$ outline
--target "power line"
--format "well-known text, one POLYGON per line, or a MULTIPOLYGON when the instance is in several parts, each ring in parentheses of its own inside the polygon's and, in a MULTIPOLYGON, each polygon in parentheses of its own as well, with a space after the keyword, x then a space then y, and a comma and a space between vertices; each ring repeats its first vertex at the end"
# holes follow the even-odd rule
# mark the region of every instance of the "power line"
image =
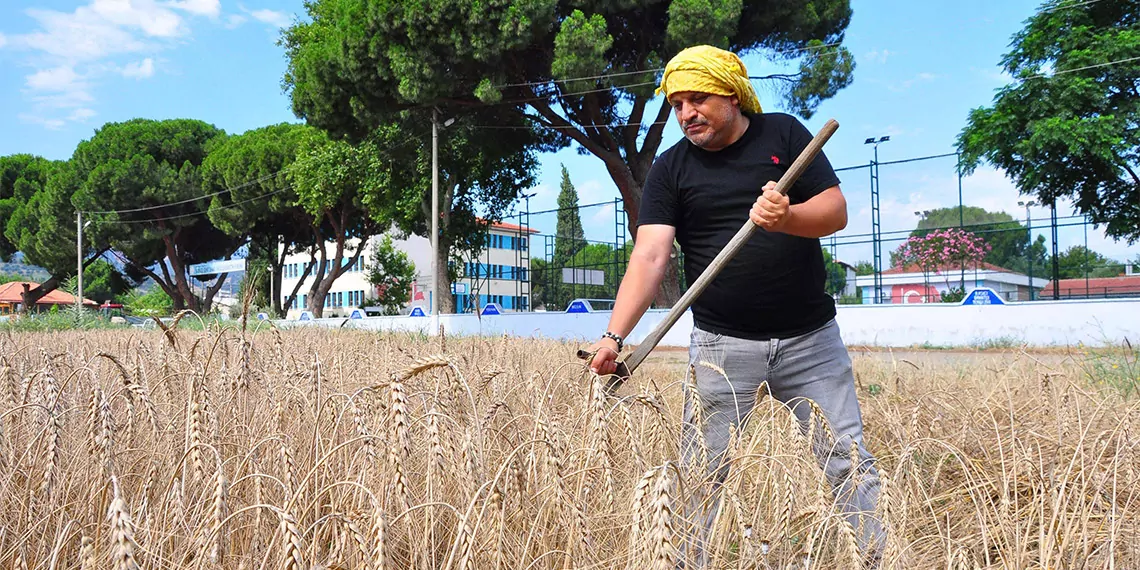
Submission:
POLYGON ((1140 56, 1139 56, 1119 60, 1096 64, 1075 68, 1056 71, 1050 74, 1038 74, 1024 78, 1027 80, 1032 79, 1049 77, 1091 69, 1098 68, 1140 60, 1140 56))
MULTIPOLYGON (((605 124, 594 124, 558 126, 554 125, 538 124, 537 126, 544 128, 559 129, 574 129, 597 128, 617 128, 633 126, 650 126, 670 123, 667 121, 659 121, 650 123, 627 123, 605 124)), ((475 128, 497 130, 506 130, 531 129, 532 127, 525 126, 505 125, 471 125, 470 128, 475 128)))
MULTIPOLYGON (((189 203, 225 194, 263 181, 281 174, 293 167, 293 164, 254 180, 216 192, 197 197, 159 205, 122 210, 102 211, 82 211, 83 214, 91 214, 116 215, 156 210, 189 203)), ((109 221, 104 223, 140 223, 165 220, 166 219, 176 219, 184 216, 173 216, 168 218, 128 221, 109 221)), ((416 139, 410 138, 397 145, 387 148, 385 154, 389 154, 408 145, 416 139)), ((271 195, 289 188, 285 188, 266 195, 271 195)), ((207 211, 189 215, 196 215, 207 211)))
MULTIPOLYGON (((513 87, 521 87, 538 86, 553 83, 565 83, 581 81, 585 81, 644 74, 651 73, 656 73, 664 71, 664 67, 657 68, 601 74, 561 79, 550 79, 541 81, 525 82, 495 85, 494 88, 499 89, 513 87)), ((832 42, 830 43, 793 49, 774 51, 778 54, 793 53, 804 51, 808 51, 838 46, 842 42, 832 42)))
POLYGON ((119 214, 134 213, 155 210, 195 202, 200 200, 214 197, 256 184, 285 172, 290 167, 286 167, 276 172, 264 176, 258 179, 216 192, 196 197, 159 205, 128 209, 123 210, 101 211, 82 211, 83 214, 119 214))
POLYGON ((1050 13, 1056 11, 1090 5, 1099 2, 1103 0, 1085 0, 1087 1, 1071 2, 1067 4, 1059 3, 1053 6, 1041 10, 1040 13, 1050 13))
MULTIPOLYGON (((209 213, 210 209, 204 210, 158 218, 151 218, 136 220, 100 220, 96 223, 110 225, 152 223, 193 217, 209 213)), ((219 210, 231 209, 240 205, 255 201, 289 190, 290 188, 286 187, 264 194, 236 202, 216 208, 219 210)))

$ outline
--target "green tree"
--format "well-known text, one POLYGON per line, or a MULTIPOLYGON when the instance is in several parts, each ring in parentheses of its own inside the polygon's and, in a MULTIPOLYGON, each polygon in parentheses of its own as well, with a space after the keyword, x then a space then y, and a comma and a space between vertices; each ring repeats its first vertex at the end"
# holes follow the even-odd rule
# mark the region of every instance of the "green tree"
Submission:
MULTIPOLYGON (((356 0, 312 0, 306 4, 310 19, 286 29, 283 40, 289 60, 284 80, 297 115, 332 133, 360 137, 386 122, 392 109, 437 106, 451 114, 490 104, 551 130, 561 145, 575 144, 580 151, 598 156, 621 193, 630 228, 636 228, 642 188, 659 147, 671 109, 666 101, 655 102, 654 88, 667 58, 693 44, 713 44, 740 53, 757 52, 796 71, 762 78, 781 94, 789 110, 809 118, 818 106, 851 82, 854 63, 849 51, 839 45, 852 15, 849 0, 805 0, 801 2, 676 0, 609 1, 591 0, 505 0, 493 3, 444 0, 410 9, 406 3, 356 0)), ((670 269, 657 303, 672 305, 680 295, 678 270, 670 269)))
MULTIPOLYGON (((464 260, 475 259, 488 245, 489 228, 502 219, 519 197, 520 189, 533 187, 538 152, 550 149, 549 138, 527 127, 520 117, 487 107, 465 115, 470 122, 456 123, 440 131, 439 140, 439 262, 434 271, 441 276, 440 291, 450 291, 464 260), (483 129, 480 124, 507 127, 501 130, 483 129)), ((432 156, 430 145, 417 143, 431 140, 430 125, 418 120, 412 114, 399 114, 399 121, 376 131, 372 136, 381 151, 375 160, 381 173, 380 183, 367 198, 372 203, 394 205, 393 222, 400 232, 430 237, 432 156)), ((446 294, 439 297, 440 312, 455 312, 454 296, 446 294)))
POLYGON ((872 262, 866 261, 860 261, 856 263, 856 276, 870 275, 874 275, 874 266, 872 262))
MULTIPOLYGON (((4 228, 20 204, 27 201, 45 184, 51 161, 27 153, 0 157, 0 231, 4 228)), ((0 262, 6 261, 20 249, 12 239, 0 234, 0 262)))
POLYGON ((175 310, 189 309, 202 313, 208 312, 227 275, 221 273, 200 297, 191 286, 189 265, 229 257, 241 244, 242 238, 228 235, 214 226, 205 214, 211 199, 203 197, 200 167, 215 139, 225 136, 222 131, 201 121, 181 119, 157 121, 135 118, 126 122, 106 124, 90 139, 79 144, 71 160, 79 183, 71 202, 86 212, 91 212, 91 227, 84 231, 94 243, 106 244, 130 264, 129 273, 150 278, 171 298, 175 310))
POLYGON ((1090 278, 1113 277, 1123 274, 1125 270, 1124 264, 1106 257, 1081 245, 1073 245, 1058 255, 1059 275, 1060 279, 1090 278))
POLYGON ((84 282, 83 293, 84 297, 100 303, 113 301, 136 286, 113 265, 104 259, 99 259, 91 264, 84 272, 84 282))
POLYGON ((972 109, 957 142, 966 171, 971 171, 983 160, 1006 171, 1023 195, 1034 196, 1043 204, 1056 204, 1057 199, 1069 198, 1080 213, 1088 215, 1095 224, 1104 225, 1107 235, 1133 243, 1140 238, 1140 175, 1136 174, 1140 158, 1140 93, 1135 80, 1140 74, 1140 22, 1136 0, 1072 3, 1060 9, 1041 10, 1032 15, 1011 42, 1012 49, 1002 57, 1001 66, 1014 80, 998 92, 991 107, 972 109))
POLYGON ((555 234, 555 265, 563 266, 581 249, 585 246, 584 233, 580 216, 578 195, 565 166, 561 165, 562 178, 560 190, 557 200, 557 217, 555 234))
POLYGON ((133 315, 150 316, 168 316, 174 312, 174 302, 162 287, 153 286, 148 289, 136 288, 121 296, 120 300, 127 312, 133 315))
POLYGON ((825 283, 825 290, 832 295, 842 295, 847 283, 846 273, 846 269, 832 258, 831 253, 828 249, 824 248, 823 253, 824 265, 826 268, 827 275, 825 283))
POLYGON ((289 181, 288 175, 306 138, 317 136, 314 128, 302 125, 284 123, 251 130, 239 135, 216 139, 201 167, 204 194, 218 194, 210 201, 209 218, 215 226, 233 237, 247 237, 250 241, 251 255, 264 255, 264 289, 259 306, 265 306, 278 318, 284 315, 283 307, 291 306, 301 287, 316 265, 316 256, 312 255, 291 291, 282 292, 282 269, 286 256, 301 252, 315 253, 322 237, 321 224, 300 205, 295 191, 289 181), (270 301, 270 289, 285 295, 277 295, 270 301))
POLYGON ((298 203, 313 220, 319 231, 312 279, 307 295, 307 309, 317 318, 323 316, 324 300, 335 281, 359 261, 369 238, 379 233, 383 226, 378 220, 391 221, 394 203, 380 197, 382 175, 377 157, 379 150, 371 141, 356 145, 328 139, 323 133, 315 132, 304 143, 289 175, 298 197, 298 203))
MULTIPOLYGON (((62 282, 76 275, 76 213, 70 199, 78 187, 78 179, 70 162, 52 161, 26 154, 0 158, 0 205, 0 226, 3 230, 0 249, 23 252, 25 262, 42 267, 48 271, 49 276, 23 294, 23 307, 26 312, 44 296, 60 287, 62 282)), ((105 246, 94 249, 90 240, 83 240, 84 267, 87 267, 108 250, 105 246)))
POLYGON ((377 306, 382 307, 384 314, 396 316, 411 299, 412 285, 417 276, 417 270, 407 253, 396 248, 390 236, 386 235, 376 244, 367 270, 369 282, 376 287, 377 296, 374 302, 377 306))

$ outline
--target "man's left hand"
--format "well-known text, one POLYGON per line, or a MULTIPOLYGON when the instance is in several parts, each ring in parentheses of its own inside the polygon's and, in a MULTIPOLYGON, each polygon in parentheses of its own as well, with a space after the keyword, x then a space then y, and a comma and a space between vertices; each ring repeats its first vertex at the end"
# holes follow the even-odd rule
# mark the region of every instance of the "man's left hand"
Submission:
POLYGON ((776 191, 776 182, 770 180, 763 188, 763 193, 756 201, 750 211, 750 218, 752 222, 768 231, 780 231, 787 223, 791 216, 791 211, 788 197, 776 191))

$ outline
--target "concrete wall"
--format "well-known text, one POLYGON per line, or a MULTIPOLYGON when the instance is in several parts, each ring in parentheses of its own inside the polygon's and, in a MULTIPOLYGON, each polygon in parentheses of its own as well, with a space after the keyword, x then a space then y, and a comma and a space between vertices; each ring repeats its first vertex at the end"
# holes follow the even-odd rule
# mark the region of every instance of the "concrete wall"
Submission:
MULTIPOLYGON (((1043 301, 984 306, 963 306, 955 304, 895 305, 840 305, 837 318, 845 341, 850 345, 905 347, 926 344, 937 346, 975 346, 995 343, 1006 345, 1012 343, 1036 346, 1061 346, 1081 343, 1092 346, 1122 342, 1126 338, 1134 344, 1140 342, 1140 299, 1106 299, 1100 300, 1043 301)), ((498 316, 442 315, 439 320, 449 334, 472 335, 502 335, 553 338, 590 343, 606 330, 610 313, 572 314, 539 312, 506 314, 498 316)), ((395 330, 429 332, 431 317, 375 317, 349 321, 345 327, 390 331, 395 330)), ((686 346, 693 324, 691 312, 686 312, 663 339, 660 346, 686 346)), ((650 310, 627 339, 630 344, 639 343, 668 312, 664 310, 650 310)), ((276 321, 279 326, 319 326, 340 327, 345 319, 322 319, 308 322, 276 321)))

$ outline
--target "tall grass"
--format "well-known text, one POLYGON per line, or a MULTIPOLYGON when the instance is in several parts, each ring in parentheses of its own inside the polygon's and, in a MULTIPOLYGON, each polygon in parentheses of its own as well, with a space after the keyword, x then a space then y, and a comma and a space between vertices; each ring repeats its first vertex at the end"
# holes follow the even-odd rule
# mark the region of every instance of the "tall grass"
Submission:
MULTIPOLYGON (((462 339, 317 330, 243 332, 217 325, 193 332, 176 325, 167 330, 0 334, 0 568, 488 568, 670 568, 693 551, 685 546, 695 524, 686 506, 709 493, 700 471, 677 463, 685 365, 652 359, 614 396, 572 356, 576 345, 511 338, 462 339)), ((897 363, 855 355, 857 375, 863 401, 868 443, 885 477, 880 512, 890 531, 882 568, 1139 568, 1136 406, 1117 392, 1098 389, 1088 381, 1084 360, 1043 360, 1012 350, 957 367, 897 363)), ((708 544, 716 568, 853 568, 861 556, 853 529, 839 513, 794 418, 782 404, 763 398, 746 430, 732 436, 729 470, 708 544)))

